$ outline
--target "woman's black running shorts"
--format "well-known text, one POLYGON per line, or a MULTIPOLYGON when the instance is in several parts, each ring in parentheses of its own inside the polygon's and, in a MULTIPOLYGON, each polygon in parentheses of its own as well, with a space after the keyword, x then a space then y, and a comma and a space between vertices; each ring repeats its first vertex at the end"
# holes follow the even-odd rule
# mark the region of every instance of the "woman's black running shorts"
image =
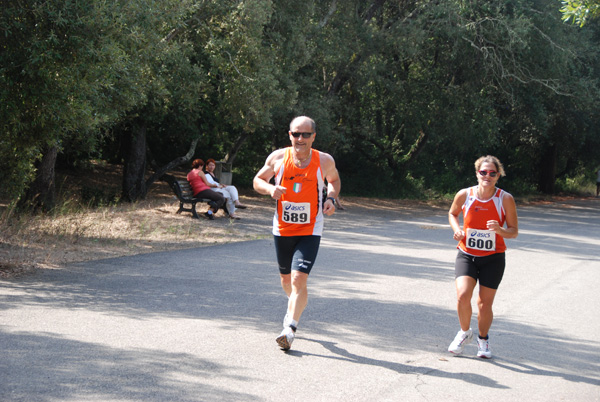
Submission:
POLYGON ((484 286, 493 289, 497 289, 502 279, 505 268, 505 253, 497 253, 487 256, 480 257, 469 255, 459 250, 455 264, 455 278, 462 276, 469 276, 479 281, 480 286, 484 286))

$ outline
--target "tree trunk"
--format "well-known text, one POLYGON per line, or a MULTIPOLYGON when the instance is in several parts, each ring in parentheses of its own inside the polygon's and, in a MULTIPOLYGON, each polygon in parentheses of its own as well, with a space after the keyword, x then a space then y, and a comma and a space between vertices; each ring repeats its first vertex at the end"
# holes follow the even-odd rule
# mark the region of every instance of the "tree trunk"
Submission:
POLYGON ((238 138, 235 143, 227 154, 224 159, 224 162, 228 163, 233 164, 234 161, 241 147, 244 143, 250 136, 251 134, 246 132, 242 132, 238 138))
POLYGON ((34 180, 26 191, 24 195, 19 202, 19 207, 36 211, 40 209, 46 211, 51 210, 55 205, 55 167, 58 151, 58 147, 55 143, 54 145, 49 145, 44 148, 42 158, 35 163, 36 172, 36 176, 34 180))
POLYGON ((555 192, 555 184, 557 165, 557 146, 555 145, 548 146, 545 150, 540 161, 539 168, 540 175, 539 178, 539 190, 544 193, 551 194, 555 192))
POLYGON ((145 198, 147 191, 145 182, 146 160, 146 124, 143 122, 138 122, 133 124, 126 150, 123 176, 122 197, 124 201, 133 202, 145 198))

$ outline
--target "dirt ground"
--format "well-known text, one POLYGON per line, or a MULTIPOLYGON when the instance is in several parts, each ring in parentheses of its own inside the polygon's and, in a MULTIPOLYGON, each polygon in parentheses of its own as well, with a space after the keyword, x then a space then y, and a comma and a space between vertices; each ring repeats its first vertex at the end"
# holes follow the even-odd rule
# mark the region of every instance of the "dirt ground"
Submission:
MULTIPOLYGON (((146 200, 133 204, 122 203, 114 205, 91 208, 84 205, 89 194, 118 194, 121 173, 119 167, 97 164, 91 170, 57 175, 57 188, 61 194, 68 194, 51 214, 31 216, 18 216, 11 214, 7 204, 0 204, 0 278, 9 278, 32 273, 39 269, 58 269, 68 263, 155 252, 266 238, 271 237, 270 226, 275 202, 267 196, 261 196, 250 190, 240 190, 241 202, 249 207, 238 212, 242 220, 230 221, 220 210, 215 220, 195 219, 187 212, 176 214, 179 203, 166 183, 160 182, 153 185, 146 200)), ((342 197, 343 214, 364 213, 382 215, 404 213, 424 213, 433 209, 448 208, 443 202, 436 204, 407 200, 379 200, 356 197, 342 197)), ((197 208, 199 213, 205 212, 208 206, 199 204, 197 208)), ((184 177, 183 171, 174 175, 184 177)))

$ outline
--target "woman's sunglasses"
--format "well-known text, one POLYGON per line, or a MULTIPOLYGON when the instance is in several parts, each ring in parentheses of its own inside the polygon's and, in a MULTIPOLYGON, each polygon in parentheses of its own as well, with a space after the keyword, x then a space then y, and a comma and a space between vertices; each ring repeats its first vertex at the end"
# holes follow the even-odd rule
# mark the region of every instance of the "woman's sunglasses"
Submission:
POLYGON ((301 134, 301 136, 306 139, 311 137, 314 134, 311 132, 291 132, 291 135, 295 138, 299 138, 301 134))
POLYGON ((481 170, 477 172, 482 176, 486 176, 488 173, 490 176, 491 177, 496 177, 497 173, 496 171, 491 171, 481 170))

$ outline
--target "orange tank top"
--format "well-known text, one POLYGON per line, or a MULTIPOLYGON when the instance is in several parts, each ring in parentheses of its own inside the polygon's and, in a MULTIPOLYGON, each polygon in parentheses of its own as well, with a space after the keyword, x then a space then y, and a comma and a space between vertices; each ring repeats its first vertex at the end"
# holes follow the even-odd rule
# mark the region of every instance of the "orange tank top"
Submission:
POLYGON ((505 211, 502 203, 505 192, 500 189, 496 189, 493 197, 487 200, 479 200, 476 195, 476 186, 468 188, 467 198, 462 208, 464 225, 465 237, 458 243, 458 248, 469 255, 478 256, 485 256, 497 253, 502 253, 507 249, 503 237, 498 235, 494 232, 487 229, 487 220, 497 220, 501 226, 504 226, 505 220, 505 211))
POLYGON ((287 147, 285 151, 283 162, 275 176, 275 184, 286 188, 286 192, 277 202, 273 223, 273 234, 280 236, 296 236, 321 235, 323 228, 323 217, 322 208, 324 180, 320 164, 320 152, 313 149, 309 165, 305 168, 299 168, 294 164, 291 147, 287 147))

